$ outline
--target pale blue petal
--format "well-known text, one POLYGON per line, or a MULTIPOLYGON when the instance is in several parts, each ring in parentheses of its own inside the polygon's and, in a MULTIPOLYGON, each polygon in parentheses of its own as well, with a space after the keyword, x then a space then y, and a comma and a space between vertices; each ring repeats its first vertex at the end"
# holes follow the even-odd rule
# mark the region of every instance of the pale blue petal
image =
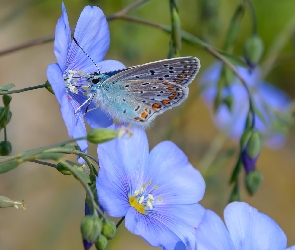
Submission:
MULTIPOLYGON (((113 140, 99 145, 98 148, 98 155, 100 167, 99 176, 97 180, 97 185, 99 196, 99 201, 101 205, 110 216, 119 217, 125 215, 127 207, 130 206, 128 200, 128 194, 133 192, 137 189, 142 188, 144 171, 147 167, 148 151, 148 143, 146 135, 143 129, 137 128, 132 129, 133 136, 130 137, 127 135, 122 138, 113 140)), ((115 129, 119 127, 114 125, 109 128, 115 129)))
POLYGON ((286 249, 287 250, 295 250, 295 245, 293 246, 286 249))
POLYGON ((68 18, 64 4, 63 2, 62 5, 62 15, 59 19, 57 23, 55 32, 54 51, 55 55, 62 72, 64 72, 65 68, 66 68, 67 58, 68 49, 71 41, 71 32, 68 20, 68 18))
MULTIPOLYGON (((57 99, 60 105, 60 110, 64 121, 68 131, 69 136, 75 138, 86 136, 86 129, 84 124, 83 117, 80 113, 75 115, 74 110, 68 97, 64 87, 64 82, 61 70, 57 64, 50 64, 47 69, 47 74, 48 80, 51 85, 57 99)), ((87 141, 83 140, 84 141, 77 141, 77 142, 81 149, 81 151, 85 151, 87 148, 87 141)))
POLYGON ((100 62, 103 58, 107 51, 109 46, 110 40, 108 25, 104 14, 100 8, 93 6, 86 6, 83 10, 80 16, 75 29, 74 36, 81 48, 80 49, 74 41, 71 43, 68 55, 68 59, 67 70, 71 69, 72 70, 82 71, 84 73, 86 69, 93 66, 93 62, 100 62), (91 60, 85 53, 85 52, 93 59, 91 60))
POLYGON ((126 68, 125 65, 118 61, 114 60, 105 60, 98 63, 98 64, 100 71, 100 72, 104 73, 102 72, 107 72, 117 70, 126 68))
POLYGON ((252 207, 248 204, 243 202, 233 202, 226 207, 224 213, 225 222, 229 231, 231 238, 236 249, 247 250, 281 250, 286 248, 287 243, 287 239, 285 234, 275 221, 268 216, 260 212, 256 209, 252 207))
POLYGON ((148 216, 140 214, 133 208, 128 211, 125 218, 125 225, 128 230, 133 233, 141 236, 153 246, 156 247, 161 247, 165 249, 172 249, 180 240, 187 246, 187 250, 191 249, 195 250, 195 231, 196 231, 205 211, 203 207, 198 204, 194 204, 190 205, 186 204, 187 205, 169 205, 156 211, 151 211, 148 216))
POLYGON ((196 231, 196 238, 197 246, 196 250, 236 250, 234 247, 228 231, 220 217, 212 211, 208 210, 207 209, 198 228, 196 231))
POLYGON ((154 195, 154 197, 162 197, 162 201, 158 204, 190 204, 199 202, 203 197, 205 190, 205 182, 199 171, 194 168, 188 161, 187 156, 173 143, 169 141, 164 141, 156 146, 150 153, 149 162, 149 170, 145 177, 145 183, 152 180, 152 185, 146 190, 154 195), (158 189, 154 190, 153 187, 158 185, 158 189))

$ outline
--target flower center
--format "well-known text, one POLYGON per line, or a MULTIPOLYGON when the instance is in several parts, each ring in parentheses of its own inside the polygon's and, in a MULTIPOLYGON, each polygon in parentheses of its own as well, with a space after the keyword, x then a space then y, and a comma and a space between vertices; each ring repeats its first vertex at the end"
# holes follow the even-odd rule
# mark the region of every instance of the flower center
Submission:
MULTIPOLYGON (((135 190, 132 196, 129 196, 129 202, 131 206, 135 208, 138 212, 145 215, 147 210, 151 210, 154 208, 153 205, 155 201, 155 199, 151 193, 147 193, 146 189, 147 185, 145 184, 143 184, 141 189, 139 190, 135 190)), ((158 186, 154 186, 153 189, 158 189, 158 186)), ((149 181, 147 186, 151 185, 151 181, 149 181)), ((163 199, 159 197, 158 200, 162 200, 163 199)))

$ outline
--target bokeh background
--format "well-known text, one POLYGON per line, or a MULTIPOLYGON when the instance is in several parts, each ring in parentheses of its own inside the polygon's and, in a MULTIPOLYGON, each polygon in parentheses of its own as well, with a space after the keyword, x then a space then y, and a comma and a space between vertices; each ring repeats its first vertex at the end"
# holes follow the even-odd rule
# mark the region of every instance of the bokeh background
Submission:
MULTIPOLYGON (((0 193, 16 200, 25 200, 28 210, 0 209, 0 250, 16 250, 21 249, 37 250, 83 249, 79 228, 84 211, 84 190, 76 180, 69 176, 64 176, 54 169, 32 163, 26 163, 14 170, 0 176, 0 193)), ((295 144, 294 131, 291 130, 284 147, 275 151, 264 148, 258 162, 258 168, 265 178, 256 196, 250 197, 242 188, 242 199, 272 217, 285 232, 288 238, 288 246, 295 245, 295 144)), ((191 163, 198 169, 215 137, 222 137, 212 121, 212 115, 199 96, 198 82, 200 75, 196 79, 191 85, 189 98, 184 104, 158 117, 152 127, 147 131, 151 148, 162 140, 169 139, 175 142, 188 156, 191 163)), ((45 89, 40 89, 20 94, 14 94, 11 106, 13 116, 8 128, 8 138, 13 146, 13 155, 28 149, 51 144, 68 139, 66 129, 59 112, 59 107, 54 96, 45 89)), ((54 34, 56 22, 61 14, 61 0, 0 0, 0 51, 32 40, 54 34)), ((170 37, 161 31, 144 25, 118 20, 110 21, 111 45, 105 58, 118 60, 129 66, 162 59, 167 57, 170 37)), ((230 20, 240 0, 179 0, 182 28, 197 36, 205 39, 218 48, 222 48, 230 20), (211 4, 205 13, 201 3, 206 1, 211 4)), ((49 64, 56 61, 53 51, 53 43, 51 42, 0 56, 0 85, 14 83, 17 89, 42 84, 46 81, 46 69, 49 64)), ((238 143, 226 139, 222 145, 221 153, 230 150, 234 156, 218 165, 203 169, 207 185, 205 196, 201 204, 222 216, 223 210, 227 203, 231 188, 228 182, 238 151, 238 143)), ((265 44, 266 52, 295 15, 295 0, 252 0, 257 15, 258 31, 265 44)), ((274 68, 265 79, 287 92, 294 98, 295 66, 295 40, 292 32, 278 57, 274 68)), ((74 27, 81 11, 86 4, 97 5, 108 15, 118 11, 132 0, 64 0, 72 27, 74 27)), ((155 22, 170 24, 169 1, 150 0, 145 6, 129 14, 155 22)), ((144 240, 130 233, 121 225, 115 239, 110 242, 108 249, 153 249, 144 240)), ((215 59, 201 48, 191 46, 184 43, 180 54, 198 56, 202 62, 201 74, 215 59)), ((248 11, 246 11, 235 49, 235 55, 241 55, 244 41, 251 33, 251 19, 248 11)), ((95 154, 95 147, 91 147, 90 153, 95 154)))

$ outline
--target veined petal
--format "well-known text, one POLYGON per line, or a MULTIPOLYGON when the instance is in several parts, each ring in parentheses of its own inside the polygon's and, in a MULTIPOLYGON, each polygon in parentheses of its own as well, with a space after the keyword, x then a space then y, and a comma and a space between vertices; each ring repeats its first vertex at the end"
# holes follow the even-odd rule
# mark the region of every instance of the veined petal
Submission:
POLYGON ((62 3, 62 15, 59 19, 57 23, 55 32, 54 51, 55 55, 62 72, 65 70, 67 61, 67 56, 68 50, 71 40, 71 32, 70 28, 67 14, 66 9, 64 3, 62 3))
POLYGON ((94 62, 101 62, 108 49, 110 41, 110 38, 108 26, 105 16, 101 9, 97 7, 93 6, 86 6, 83 10, 80 16, 75 29, 74 36, 81 48, 80 49, 74 41, 71 43, 68 55, 68 59, 67 70, 71 69, 72 70, 82 71, 84 73, 87 68, 93 66, 93 62, 85 55, 85 52, 92 58, 94 62))
MULTIPOLYGON (((64 121, 68 131, 69 136, 75 138, 86 136, 86 130, 83 119, 83 114, 79 113, 75 115, 74 110, 67 96, 64 86, 64 82, 61 70, 57 64, 50 64, 47 69, 47 76, 48 80, 52 87, 56 97, 60 105, 60 110, 64 121)), ((77 142, 81 149, 81 151, 86 151, 87 147, 87 141, 83 140, 77 142)))
POLYGON ((162 247, 165 249, 173 249, 167 246, 175 246, 180 241, 184 243, 188 249, 195 250, 195 232, 205 211, 203 207, 197 204, 185 205, 167 206, 160 211, 155 211, 147 216, 139 213, 135 209, 130 209, 126 215, 125 220, 126 228, 133 233, 142 236, 146 240, 154 247, 162 247))
POLYGON ((212 211, 208 210, 207 209, 198 228, 196 231, 196 242, 197 246, 196 250, 235 250, 231 239, 228 231, 220 217, 212 211))
MULTIPOLYGON (((107 127, 111 125, 113 123, 113 119, 108 116, 110 115, 108 115, 100 109, 98 108, 95 109, 90 111, 85 114, 85 119, 86 117, 87 122, 91 128, 107 127)), ((90 110, 92 105, 89 106, 90 110)))
POLYGON ((287 239, 285 234, 275 221, 268 216, 260 212, 256 209, 252 207, 248 204, 243 202, 233 202, 228 205, 225 209, 224 214, 224 218, 232 240, 234 245, 235 249, 250 250, 278 250, 285 249, 287 244, 287 239))
POLYGON ((203 197, 205 190, 205 183, 203 178, 199 172, 189 163, 186 155, 173 143, 169 141, 164 141, 156 146, 150 153, 149 160, 149 170, 145 177, 146 181, 145 182, 152 180, 152 186, 157 185, 157 189, 152 191, 154 197, 160 197, 163 199, 161 203, 176 204, 190 204, 199 202, 203 197))

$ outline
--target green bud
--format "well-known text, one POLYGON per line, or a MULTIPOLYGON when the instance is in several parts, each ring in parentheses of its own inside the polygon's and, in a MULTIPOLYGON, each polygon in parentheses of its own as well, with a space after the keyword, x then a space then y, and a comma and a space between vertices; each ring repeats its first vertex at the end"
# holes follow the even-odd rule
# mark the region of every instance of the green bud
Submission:
POLYGON ((257 130, 253 130, 251 136, 249 138, 247 145, 246 151, 248 156, 252 159, 256 158, 260 154, 262 146, 261 136, 259 132, 257 130))
POLYGON ((15 168, 19 165, 19 162, 17 161, 10 161, 12 162, 8 162, 0 164, 0 174, 5 173, 9 171, 14 169, 15 168))
POLYGON ((241 139, 240 140, 240 145, 241 149, 245 149, 248 143, 249 139, 252 134, 252 130, 250 129, 247 130, 246 129, 242 135, 241 139))
POLYGON ((108 243, 108 242, 107 238, 103 235, 100 235, 98 239, 95 243, 95 246, 97 250, 104 250, 106 247, 108 243))
POLYGON ((231 193, 229 198, 229 202, 227 203, 230 203, 236 201, 240 201, 241 199, 240 197, 239 186, 238 182, 236 182, 231 193))
POLYGON ((104 235, 107 239, 111 239, 115 236, 116 230, 116 224, 112 221, 108 221, 110 220, 103 222, 102 231, 102 235, 104 235))
POLYGON ((6 156, 10 154, 12 150, 12 146, 10 142, 8 141, 1 141, 0 144, 0 155, 2 156, 6 156))
POLYGON ((263 177, 260 172, 255 169, 245 176, 245 185, 247 190, 250 195, 254 195, 257 191, 263 179, 263 177))
POLYGON ((87 136, 87 140, 95 144, 102 143, 113 139, 118 137, 118 131, 110 129, 101 128, 97 128, 90 131, 87 136))
POLYGON ((234 101, 232 95, 229 95, 223 99, 223 103, 227 106, 229 110, 232 110, 232 106, 234 101))
POLYGON ((93 243, 97 240, 101 233, 102 227, 102 223, 99 217, 98 217, 94 215, 88 215, 84 217, 81 223, 81 228, 80 226, 82 236, 84 240, 86 240, 91 243, 93 243))
POLYGON ((59 163, 58 163, 56 167, 57 170, 64 175, 71 175, 71 173, 63 164, 59 163))
POLYGON ((0 195, 0 208, 15 207, 17 210, 20 207, 25 210, 26 209, 24 201, 16 201, 12 200, 9 198, 5 196, 0 195))
POLYGON ((250 66, 254 66, 258 63, 262 56, 264 49, 263 41, 261 39, 258 35, 253 35, 247 39, 244 45, 244 55, 247 61, 250 65, 250 66))
POLYGON ((52 87, 48 81, 45 82, 45 87, 50 93, 54 94, 54 92, 52 88, 52 87))
POLYGON ((3 100, 4 106, 8 108, 10 103, 12 99, 12 96, 10 95, 5 94, 5 96, 4 94, 2 98, 3 100))
POLYGON ((5 107, 3 112, 3 110, 0 111, 0 129, 4 128, 10 121, 12 116, 12 112, 11 111, 6 109, 5 107))

